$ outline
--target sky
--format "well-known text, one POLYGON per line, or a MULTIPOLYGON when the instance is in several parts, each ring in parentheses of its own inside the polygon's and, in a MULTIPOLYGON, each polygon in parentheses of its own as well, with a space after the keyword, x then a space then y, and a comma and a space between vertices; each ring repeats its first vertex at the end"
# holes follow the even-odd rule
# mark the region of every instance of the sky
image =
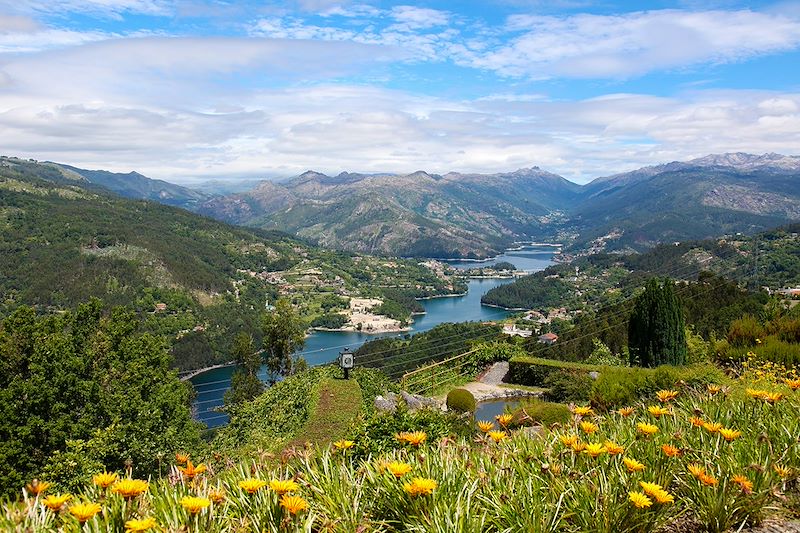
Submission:
POLYGON ((500 172, 536 166, 580 183, 643 166, 725 152, 800 154, 800 2, 677 1, 491 0, 434 1, 419 3, 331 0, 237 2, 221 0, 0 0, 0 154, 123 172, 135 170, 150 177, 186 183, 209 179, 267 179, 293 176, 310 169, 331 174, 342 172, 500 172))

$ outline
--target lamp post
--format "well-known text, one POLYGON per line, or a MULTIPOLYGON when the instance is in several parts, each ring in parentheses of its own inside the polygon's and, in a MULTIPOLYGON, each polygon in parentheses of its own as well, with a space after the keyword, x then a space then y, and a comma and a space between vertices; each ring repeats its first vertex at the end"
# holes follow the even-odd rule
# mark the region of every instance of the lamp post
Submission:
POLYGON ((345 348, 339 355, 339 366, 343 369, 344 373, 344 378, 349 380, 349 372, 354 366, 354 355, 349 348, 345 348))

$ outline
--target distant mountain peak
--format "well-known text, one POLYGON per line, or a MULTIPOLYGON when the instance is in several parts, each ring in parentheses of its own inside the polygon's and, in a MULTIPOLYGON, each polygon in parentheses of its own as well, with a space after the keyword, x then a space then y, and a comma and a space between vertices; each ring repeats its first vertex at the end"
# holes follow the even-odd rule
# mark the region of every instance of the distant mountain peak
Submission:
POLYGON ((712 154, 689 161, 688 164, 699 166, 719 166, 730 167, 742 170, 749 170, 767 167, 771 167, 783 170, 800 170, 800 157, 796 156, 788 156, 772 152, 759 155, 742 152, 731 152, 733 153, 712 154))

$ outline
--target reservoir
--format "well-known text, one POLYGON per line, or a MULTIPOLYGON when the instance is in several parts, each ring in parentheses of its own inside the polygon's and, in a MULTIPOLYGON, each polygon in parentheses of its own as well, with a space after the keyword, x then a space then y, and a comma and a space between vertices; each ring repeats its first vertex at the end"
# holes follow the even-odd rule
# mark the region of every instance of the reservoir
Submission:
MULTIPOLYGON (((513 281, 509 279, 473 279, 468 282, 469 289, 466 295, 454 297, 435 298, 421 301, 426 311, 425 315, 416 315, 410 332, 373 335, 356 332, 313 332, 307 337, 305 346, 298 352, 311 366, 332 362, 345 347, 354 351, 365 342, 381 337, 406 335, 426 331, 441 323, 452 322, 485 321, 501 319, 509 315, 507 311, 482 305, 480 301, 482 295, 492 288, 513 281)), ((211 428, 227 423, 227 415, 214 411, 223 405, 223 395, 229 386, 234 367, 230 366, 208 371, 193 377, 191 381, 197 393, 194 408, 198 420, 206 423, 211 428)), ((468 268, 488 266, 500 261, 509 261, 520 270, 531 271, 541 270, 552 264, 553 248, 525 247, 520 250, 510 251, 485 262, 465 261, 447 262, 457 268, 468 268)), ((262 370, 261 379, 267 380, 266 370, 262 370)))

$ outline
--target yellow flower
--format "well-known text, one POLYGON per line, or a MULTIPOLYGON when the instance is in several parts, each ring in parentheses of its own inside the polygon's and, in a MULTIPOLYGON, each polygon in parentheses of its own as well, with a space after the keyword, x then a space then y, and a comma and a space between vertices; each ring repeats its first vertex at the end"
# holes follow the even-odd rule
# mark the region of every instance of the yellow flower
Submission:
POLYGON ((304 510, 308 509, 308 504, 306 500, 299 496, 286 494, 282 496, 280 501, 280 505, 293 516, 304 510))
POLYGON ((576 453, 579 453, 586 449, 586 444, 578 440, 576 440, 571 446, 572 450, 576 453))
POLYGON ((35 478, 30 484, 26 485, 26 489, 28 493, 37 496, 42 493, 46 491, 52 484, 48 482, 42 482, 35 478))
POLYGON ((626 418, 633 414, 635 410, 633 407, 624 407, 619 409, 618 409, 617 413, 626 418))
POLYGON ((583 452, 593 458, 597 458, 598 456, 602 454, 606 451, 605 447, 601 444, 597 443, 590 443, 592 444, 587 444, 583 452))
POLYGON ((568 447, 570 447, 577 443, 579 440, 578 436, 572 435, 561 435, 559 438, 562 444, 568 447))
POLYGON ((664 489, 661 485, 655 483, 640 481, 640 485, 646 495, 653 496, 658 492, 664 489))
POLYGON ((717 422, 704 422, 703 424, 703 428, 705 429, 709 432, 713 434, 719 432, 722 428, 723 427, 721 423, 717 422))
POLYGON ((414 497, 422 495, 431 495, 438 485, 436 481, 431 479, 416 477, 409 483, 404 484, 403 489, 410 495, 414 497))
POLYGON ((649 406, 648 409, 649 413, 655 417, 658 418, 663 415, 667 415, 671 413, 670 412, 669 409, 664 408, 660 406, 649 406))
POLYGON ((629 499, 635 507, 642 509, 643 508, 649 508, 652 504, 652 500, 642 493, 637 491, 629 492, 629 499))
POLYGON ((705 468, 699 465, 692 463, 687 466, 688 471, 695 477, 699 479, 706 474, 705 468))
POLYGON ((513 419, 513 415, 506 413, 504 414, 498 415, 495 417, 497 421, 503 428, 507 428, 507 426, 511 423, 513 419))
POLYGON ((753 488, 753 484, 746 476, 742 475, 734 475, 732 478, 733 483, 737 484, 741 489, 743 493, 749 494, 753 488))
POLYGON ((664 490, 659 490, 654 493, 653 496, 659 504, 674 503, 674 496, 664 490))
POLYGON ((707 386, 707 390, 710 395, 715 395, 719 393, 722 389, 719 385, 713 384, 708 384, 707 386))
POLYGON ((269 482, 269 486, 271 490, 275 492, 281 496, 287 493, 296 491, 299 489, 299 485, 293 480, 280 480, 274 479, 269 482))
POLYGON ((624 448, 612 441, 605 441, 604 445, 606 452, 610 455, 618 455, 624 453, 624 448))
POLYGON ((784 396, 782 393, 776 393, 778 392, 772 393, 768 392, 762 396, 762 399, 768 403, 773 404, 774 404, 781 400, 784 396))
POLYGON ((721 428, 719 431, 720 435, 728 442, 731 442, 737 438, 741 436, 741 432, 736 430, 725 428, 721 428))
POLYGON ((224 490, 212 488, 208 492, 208 497, 213 503, 218 504, 225 500, 225 494, 224 490))
POLYGON ((508 438, 508 436, 505 431, 490 431, 489 433, 488 431, 488 436, 496 443, 498 443, 508 438))
POLYGON ((112 492, 116 493, 126 499, 131 499, 138 496, 148 490, 148 482, 142 480, 126 478, 116 482, 112 487, 112 492))
POLYGON ((181 472, 187 479, 192 480, 196 476, 205 472, 207 469, 206 465, 201 463, 196 466, 192 464, 191 460, 187 460, 186 467, 177 466, 181 472))
POLYGON ((253 494, 267 485, 266 481, 259 479, 249 478, 244 480, 243 480, 238 483, 239 487, 250 494, 253 494))
POLYGON ((677 447, 667 444, 663 444, 661 447, 663 453, 668 457, 677 457, 680 455, 680 451, 677 447))
POLYGON ((48 495, 42 502, 46 507, 55 512, 59 512, 66 502, 72 498, 72 495, 67 493, 68 494, 54 495, 48 495))
POLYGON ((187 463, 189 459, 189 454, 175 453, 176 461, 179 464, 183 464, 187 463))
POLYGON ((580 425, 581 430, 588 434, 592 434, 598 431, 598 426, 595 424, 589 421, 582 421, 581 420, 580 425))
POLYGON ((791 390, 796 390, 800 389, 800 379, 786 379, 785 381, 791 390))
POLYGON ((769 394, 767 391, 758 389, 746 388, 745 391, 747 395, 753 398, 758 399, 764 399, 765 395, 769 394))
POLYGON ((484 433, 486 433, 490 431, 494 428, 494 423, 490 421, 478 421, 477 424, 478 428, 484 433))
POLYGON ((82 525, 100 512, 102 508, 99 504, 91 502, 87 502, 85 503, 80 503, 73 505, 69 508, 69 511, 82 525))
POLYGON ((580 416, 588 416, 593 414, 593 409, 587 406, 576 406, 571 409, 571 410, 573 414, 580 416))
POLYGON ((628 470, 631 472, 640 472, 645 469, 645 465, 637 460, 632 458, 624 457, 623 462, 628 470))
POLYGON ((665 403, 675 399, 678 395, 678 392, 673 390, 661 390, 656 393, 657 398, 663 403, 665 403))
POLYGON ((702 427, 705 423, 701 418, 697 417, 691 417, 689 420, 693 427, 702 427))
POLYGON ((107 488, 118 480, 118 474, 114 473, 103 472, 93 476, 93 483, 97 486, 103 489, 107 489, 107 488))
POLYGON ((410 444, 417 447, 424 443, 427 438, 426 432, 418 431, 416 432, 404 432, 400 433, 396 436, 397 440, 410 444))
POLYGON ((203 497, 187 496, 181 499, 180 502, 181 505, 189 514, 194 515, 200 513, 204 509, 210 506, 211 502, 209 499, 203 497))
POLYGON ((411 465, 402 462, 394 461, 386 464, 386 468, 393 475, 397 478, 400 478, 409 473, 412 469, 411 465))
POLYGON ((658 427, 652 424, 645 423, 639 422, 641 423, 637 423, 637 430, 641 433, 647 436, 650 436, 658 432, 658 427))
POLYGON ((784 479, 788 478, 791 474, 791 469, 780 465, 773 465, 774 472, 775 471, 778 475, 778 476, 784 479))
POLYGON ((348 440, 340 440, 333 443, 333 444, 338 450, 342 450, 343 451, 351 448, 355 445, 354 441, 348 440))
POLYGON ((126 533, 135 533, 144 532, 157 527, 157 523, 155 519, 151 517, 140 519, 135 519, 129 520, 125 523, 126 533))

